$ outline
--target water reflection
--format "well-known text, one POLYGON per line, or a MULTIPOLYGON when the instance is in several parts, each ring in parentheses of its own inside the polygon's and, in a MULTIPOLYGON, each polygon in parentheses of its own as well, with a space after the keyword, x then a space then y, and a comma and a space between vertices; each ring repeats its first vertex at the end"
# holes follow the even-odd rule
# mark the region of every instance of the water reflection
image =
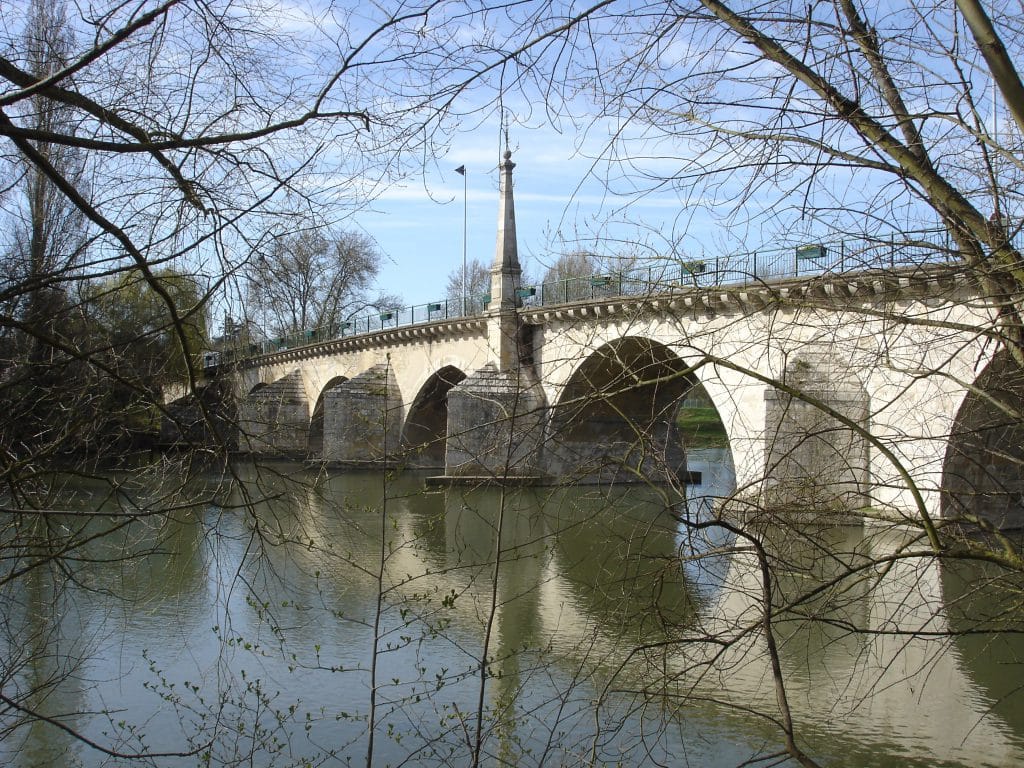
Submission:
MULTIPOLYGON (((788 695, 805 737, 818 753, 844 755, 855 764, 892 765, 1016 765, 1024 754, 1023 731, 993 711, 978 695, 977 679, 952 650, 966 639, 949 637, 951 628, 940 591, 944 569, 908 531, 900 529, 809 529, 801 536, 788 529, 775 539, 768 531, 764 540, 775 578, 773 585, 774 622, 788 695)), ((777 700, 774 682, 766 673, 767 652, 760 632, 743 632, 763 620, 762 584, 753 554, 732 557, 726 583, 705 630, 717 640, 736 639, 726 652, 715 654, 716 688, 724 702, 771 712, 777 700)), ((1019 635, 999 638, 1007 657, 988 657, 983 664, 996 666, 1024 651, 1019 635)), ((1020 713, 1020 697, 1006 705, 1020 713)), ((1017 607, 1014 620, 1019 628, 1023 613, 1017 607)))
POLYGON ((1023 629, 1024 583, 1020 577, 1011 578, 991 565, 973 562, 955 569, 943 568, 941 587, 950 627, 958 633, 953 648, 959 665, 974 685, 972 693, 977 699, 975 705, 978 710, 991 713, 992 719, 1004 722, 1013 734, 1024 734, 1024 706, 1020 705, 1024 675, 1024 646, 1019 639, 1023 629))
MULTIPOLYGON (((56 574, 21 580, 4 594, 8 658, 19 659, 17 637, 39 638, 39 654, 25 653, 21 686, 56 680, 43 705, 52 713, 115 710, 115 717, 78 715, 67 721, 103 743, 179 751, 211 742, 194 757, 154 759, 156 765, 220 764, 299 765, 329 758, 365 761, 372 668, 376 668, 375 764, 467 765, 479 725, 486 762, 527 765, 600 763, 733 765, 778 750, 780 732, 763 716, 778 716, 774 685, 765 662, 761 570, 725 528, 688 526, 713 520, 713 499, 731 490, 731 470, 720 454, 691 455, 705 482, 682 495, 667 488, 455 488, 427 492, 422 474, 338 473, 284 463, 242 464, 193 484, 174 515, 149 517, 87 545, 77 580, 55 599, 56 574), (46 653, 55 644, 79 665, 69 677, 46 653), (133 723, 145 729, 145 742, 130 730, 133 723), (476 720, 482 690, 484 719, 476 720)), ((943 603, 967 607, 977 576, 954 582, 929 558, 892 558, 908 548, 906 532, 851 529, 761 532, 774 577, 771 590, 780 660, 801 736, 815 754, 864 765, 1013 764, 1024 756, 1020 710, 1002 699, 1014 688, 1003 666, 970 636, 951 642, 938 636, 960 620, 943 603), (892 560, 885 572, 867 565, 881 556, 892 560)), ((41 726, 11 732, 0 745, 0 758, 11 765, 103 765, 103 756, 41 726)), ((117 519, 85 518, 76 526, 113 526, 117 519)), ((1021 647, 1001 638, 1010 660, 1021 647)))

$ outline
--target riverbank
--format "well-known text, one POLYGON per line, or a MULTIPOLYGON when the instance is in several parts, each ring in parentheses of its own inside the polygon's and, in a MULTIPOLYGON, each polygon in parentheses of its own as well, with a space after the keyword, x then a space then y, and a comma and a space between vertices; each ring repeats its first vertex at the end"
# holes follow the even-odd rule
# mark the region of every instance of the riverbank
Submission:
POLYGON ((708 407, 683 407, 679 409, 676 421, 677 426, 684 436, 684 442, 687 448, 702 448, 725 447, 729 444, 724 425, 719 417, 718 412, 712 405, 708 407))

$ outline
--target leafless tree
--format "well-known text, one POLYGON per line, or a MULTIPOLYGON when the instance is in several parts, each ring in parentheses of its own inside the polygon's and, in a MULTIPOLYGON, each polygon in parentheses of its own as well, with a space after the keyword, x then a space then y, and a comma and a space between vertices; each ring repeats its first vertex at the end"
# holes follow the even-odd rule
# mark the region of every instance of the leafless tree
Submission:
MULTIPOLYGON (((756 522, 682 521, 695 535, 717 526, 733 535, 737 552, 750 553, 752 581, 738 589, 754 610, 750 621, 679 639, 680 643, 732 649, 756 633, 778 697, 762 711, 782 732, 780 753, 806 766, 818 762, 803 743, 790 700, 779 625, 796 614, 814 619, 815 596, 852 588, 870 566, 923 573, 928 564, 958 560, 998 563, 985 585, 1012 592, 1022 566, 1019 548, 995 530, 987 515, 1008 521, 1004 506, 1019 496, 1020 450, 1013 450, 1022 412, 1021 368, 1024 358, 1020 238, 1022 151, 1018 62, 1024 49, 1018 3, 939 3, 775 2, 753 5, 716 0, 633 6, 599 2, 570 9, 548 1, 480 9, 481 27, 501 16, 510 33, 496 46, 487 34, 477 39, 486 65, 473 66, 451 49, 453 78, 470 69, 473 86, 489 83, 502 92, 501 105, 518 104, 524 124, 539 118, 529 105, 544 103, 544 118, 576 128, 609 190, 625 196, 675 192, 683 205, 702 207, 739 240, 722 244, 747 251, 753 243, 775 242, 790 253, 803 244, 856 240, 864 245, 826 269, 885 269, 877 246, 914 257, 917 266, 947 261, 977 284, 996 311, 994 321, 959 330, 999 350, 987 375, 966 383, 970 415, 949 428, 954 439, 962 426, 974 436, 957 448, 972 466, 940 491, 953 498, 948 519, 936 523, 922 511, 901 549, 860 563, 848 556, 826 582, 802 588, 787 582, 787 574, 812 569, 775 537, 805 539, 820 559, 833 556, 815 536, 805 534, 765 496, 748 510, 756 522), (989 531, 991 541, 963 535, 963 525, 989 531)), ((760 381, 776 393, 766 430, 770 465, 784 481, 825 456, 834 469, 817 476, 839 506, 856 507, 872 518, 874 500, 839 491, 857 486, 859 451, 841 435, 851 434, 903 471, 896 440, 871 429, 886 404, 866 403, 830 360, 805 361, 760 381), (800 439, 786 432, 785 421, 798 411, 806 414, 800 439)), ((673 372, 627 348, 582 371, 563 431, 577 456, 601 442, 583 428, 587 386, 621 366, 619 386, 609 381, 591 410, 601 424, 619 423, 640 442, 651 423, 625 410, 626 391, 690 374, 686 365, 673 372)), ((711 340, 680 329, 679 343, 689 351, 688 364, 736 371, 740 364, 716 351, 711 340)), ((925 627, 892 610, 893 635, 952 637, 950 628, 925 627)), ((780 274, 762 254, 729 269, 754 282, 780 274)), ((879 638, 878 629, 839 619, 844 638, 879 638)), ((993 637, 1019 626, 1020 603, 1014 600, 1003 629, 973 627, 993 637)), ((912 329, 916 323, 895 305, 880 312, 888 321, 912 329)), ((813 329, 818 308, 811 302, 794 308, 813 329)), ((943 378, 947 372, 927 365, 920 375, 943 378)), ((717 680, 722 668, 710 662, 705 670, 717 680)), ((837 328, 821 327, 819 333, 838 340, 837 328)), ((652 701, 651 690, 639 688, 638 701, 652 701)), ((888 588, 884 578, 869 583, 879 592, 888 588)))
POLYGON ((449 302, 458 302, 458 307, 466 297, 468 306, 473 307, 481 304, 483 296, 490 292, 490 273, 488 267, 477 259, 471 259, 466 266, 466 284, 464 289, 463 282, 463 272, 461 266, 449 272, 446 289, 446 297, 449 302))
MULTIPOLYGON (((9 441, 35 440, 42 434, 44 443, 52 439, 53 426, 47 417, 56 399, 75 396, 65 384, 74 364, 66 354, 40 339, 59 337, 76 324, 74 309, 75 297, 68 292, 68 279, 78 274, 86 255, 89 238, 84 215, 58 189, 41 169, 23 157, 12 157, 6 164, 13 180, 7 196, 9 212, 6 242, 2 244, 3 277, 0 286, 0 303, 8 320, 0 324, 0 369, 8 373, 8 392, 21 400, 10 427, 4 431, 9 441), (34 391, 50 394, 35 398, 28 394, 34 391)), ((62 3, 39 0, 26 7, 26 25, 17 45, 27 71, 37 78, 47 78, 67 66, 75 41, 62 3)), ((54 132, 77 134, 77 118, 70 108, 35 94, 14 106, 18 117, 43 138, 30 142, 31 149, 79 186, 86 184, 85 155, 80 149, 48 140, 54 132)))
MULTIPOLYGON (((6 245, 5 264, 6 300, 11 313, 24 317, 28 324, 39 324, 47 318, 54 320, 53 296, 61 291, 59 286, 84 256, 86 235, 84 214, 65 197, 39 167, 22 157, 11 160, 14 193, 10 242, 6 245)), ((68 65, 75 44, 63 4, 49 0, 34 0, 27 8, 26 27, 19 46, 26 70, 37 79, 49 78, 68 65)), ((42 138, 30 144, 41 157, 77 185, 85 184, 85 155, 82 149, 53 142, 47 138, 56 133, 77 134, 76 117, 69 106, 47 99, 36 93, 16 105, 18 117, 42 138)))
POLYGON ((274 335, 283 335, 336 324, 371 304, 381 301, 371 295, 371 287, 380 265, 380 256, 372 239, 361 233, 340 231, 322 232, 315 229, 304 228, 298 233, 275 239, 268 252, 255 256, 248 270, 246 300, 249 311, 262 320, 267 331, 274 335))
POLYGON ((382 183, 408 172, 405 154, 445 137, 432 134, 429 99, 398 99, 386 86, 407 64, 389 45, 425 18, 429 7, 367 16, 354 7, 309 13, 258 2, 230 3, 176 0, 111 3, 40 0, 0 6, 0 255, 4 266, 0 280, 0 498, 3 602, 0 713, 4 759, 32 759, 16 746, 32 728, 44 728, 106 761, 190 759, 209 745, 184 741, 166 750, 152 749, 132 725, 87 734, 74 717, 86 717, 77 704, 55 705, 49 694, 56 686, 74 687, 90 654, 104 642, 67 618, 92 595, 88 563, 134 563, 172 547, 182 511, 219 493, 214 486, 197 491, 173 470, 203 456, 225 455, 227 441, 150 463, 97 439, 98 427, 134 413, 149 431, 155 418, 171 417, 159 388, 173 369, 178 386, 198 401, 201 421, 209 421, 197 336, 211 310, 239 303, 239 281, 252 254, 269 249, 268 232, 285 233, 300 199, 306 208, 358 206, 382 183), (176 290, 170 273, 189 283, 189 291, 176 290), (105 471, 117 464, 133 464, 129 472, 105 471), (376 87, 364 71, 377 70, 376 87), (359 196, 336 194, 359 187, 359 196))

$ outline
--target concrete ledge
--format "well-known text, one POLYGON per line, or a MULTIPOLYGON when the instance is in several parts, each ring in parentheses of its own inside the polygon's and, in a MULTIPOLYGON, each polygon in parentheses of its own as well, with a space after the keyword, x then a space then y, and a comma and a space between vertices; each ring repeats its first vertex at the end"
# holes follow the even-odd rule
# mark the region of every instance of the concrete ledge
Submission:
MULTIPOLYGON (((611 484, 598 481, 589 481, 545 475, 522 475, 505 477, 482 475, 440 475, 425 478, 425 482, 428 487, 461 486, 518 487, 531 485, 540 486, 563 486, 636 485, 650 484, 651 480, 619 481, 611 484)), ((680 481, 688 485, 699 485, 702 481, 701 471, 688 471, 680 474, 680 481)))
POLYGON ((406 469, 401 461, 393 459, 383 460, 315 460, 309 460, 315 464, 323 466, 330 469, 340 469, 348 471, 376 471, 400 469, 406 469))
POLYGON ((482 475, 478 476, 470 475, 443 475, 426 477, 425 484, 429 487, 464 486, 511 487, 518 487, 536 485, 547 485, 558 484, 558 479, 547 476, 507 476, 503 477, 482 475))
POLYGON ((804 277, 788 277, 704 286, 668 285, 639 294, 583 299, 562 304, 520 308, 518 312, 526 324, 541 325, 553 322, 581 322, 590 318, 639 313, 664 314, 684 310, 704 314, 732 314, 762 310, 772 305, 781 309, 863 304, 881 299, 892 300, 933 296, 947 300, 954 290, 972 287, 973 279, 961 264, 937 264, 851 272, 829 273, 804 277))
POLYGON ((316 357, 368 349, 383 349, 411 344, 439 337, 462 337, 483 335, 486 331, 486 318, 480 315, 463 318, 439 320, 378 330, 351 336, 309 343, 240 360, 238 364, 243 368, 278 364, 316 357))
POLYGON ((250 451, 243 449, 233 449, 227 453, 228 460, 233 460, 264 463, 268 462, 291 463, 304 463, 308 461, 308 457, 305 452, 285 451, 278 452, 272 451, 250 451))

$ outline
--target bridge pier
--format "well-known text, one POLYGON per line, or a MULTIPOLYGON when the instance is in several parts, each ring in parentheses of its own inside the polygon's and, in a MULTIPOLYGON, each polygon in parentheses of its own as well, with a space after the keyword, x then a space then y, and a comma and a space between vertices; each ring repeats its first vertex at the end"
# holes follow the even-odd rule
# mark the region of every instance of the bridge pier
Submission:
POLYGON ((304 456, 307 448, 310 413, 300 371, 296 369, 273 383, 255 389, 240 402, 238 410, 238 446, 240 450, 254 454, 286 456, 304 456))
POLYGON ((663 419, 650 423, 640 424, 629 419, 628 418, 590 418, 573 429, 571 434, 551 434, 544 448, 546 469, 554 476, 571 484, 591 484, 665 482, 674 482, 685 476, 686 468, 686 454, 682 438, 675 424, 663 419))
POLYGON ((451 477, 503 478, 508 476, 529 477, 540 473, 546 411, 543 390, 527 368, 502 372, 492 362, 457 385, 448 393, 448 432, 446 446, 446 474, 451 477))
POLYGON ((383 363, 374 366, 361 374, 330 389, 324 396, 324 418, 323 457, 324 461, 360 464, 380 464, 394 460, 401 449, 402 397, 389 363, 383 363))
POLYGON ((862 385, 851 372, 825 358, 799 357, 786 367, 782 382, 802 397, 792 396, 788 389, 770 388, 765 390, 765 479, 762 492, 762 502, 767 509, 856 510, 869 504, 869 454, 867 439, 850 425, 856 425, 866 430, 869 411, 869 398, 862 385))
POLYGON ((493 478, 536 476, 540 471, 546 420, 546 403, 543 390, 533 368, 533 336, 523 332, 523 322, 517 311, 522 304, 518 294, 522 272, 518 257, 513 191, 511 153, 507 150, 500 165, 499 204, 496 250, 491 269, 491 296, 486 315, 489 362, 449 391, 445 467, 447 476, 493 478))
POLYGON ((197 388, 195 392, 187 394, 168 403, 160 427, 160 443, 169 448, 180 446, 201 446, 228 451, 237 449, 236 420, 236 405, 230 391, 230 386, 226 378, 217 378, 197 388))

